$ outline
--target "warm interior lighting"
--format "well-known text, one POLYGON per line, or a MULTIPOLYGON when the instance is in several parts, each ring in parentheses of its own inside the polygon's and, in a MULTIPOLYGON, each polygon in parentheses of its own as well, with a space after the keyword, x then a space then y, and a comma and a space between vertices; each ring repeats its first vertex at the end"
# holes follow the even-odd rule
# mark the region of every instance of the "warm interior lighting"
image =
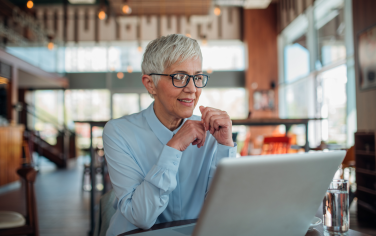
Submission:
POLYGON ((132 10, 128 5, 124 5, 122 9, 123 13, 125 14, 129 14, 133 11, 132 10))
POLYGON ((202 45, 205 46, 207 46, 207 40, 205 39, 202 40, 202 45))
POLYGON ((133 70, 132 66, 128 66, 127 68, 127 72, 130 73, 134 72, 133 71, 133 70))
POLYGON ((106 13, 102 10, 98 13, 98 17, 100 20, 104 20, 106 17, 106 13))
POLYGON ((140 46, 138 46, 137 50, 139 51, 137 52, 142 52, 142 47, 140 46))
POLYGON ((0 77, 0 84, 7 84, 8 83, 8 79, 3 77, 0 77))
POLYGON ((214 8, 214 13, 217 17, 218 16, 221 14, 221 10, 218 6, 214 8))
POLYGON ((186 36, 190 38, 191 38, 191 34, 187 33, 186 36))
POLYGON ((27 4, 27 8, 31 9, 33 6, 34 5, 33 1, 28 1, 27 4))
POLYGON ((47 46, 48 49, 51 50, 54 48, 54 44, 51 42, 49 42, 47 46))
POLYGON ((118 72, 117 75, 118 80, 119 79, 123 79, 124 75, 122 72, 118 72))
POLYGON ((94 4, 95 2, 95 0, 68 0, 69 3, 74 4, 94 4))
POLYGON ((207 69, 207 73, 210 74, 213 72, 212 69, 207 69))

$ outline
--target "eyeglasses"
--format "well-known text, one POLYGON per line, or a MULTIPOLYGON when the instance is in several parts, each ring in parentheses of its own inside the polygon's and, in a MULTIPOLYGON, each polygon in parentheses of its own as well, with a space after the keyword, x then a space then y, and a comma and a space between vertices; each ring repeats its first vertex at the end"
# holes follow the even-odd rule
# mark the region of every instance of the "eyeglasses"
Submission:
POLYGON ((181 73, 173 74, 167 75, 169 74, 160 74, 152 73, 148 75, 150 76, 153 75, 170 76, 172 78, 172 82, 174 86, 178 88, 182 88, 187 86, 190 80, 190 78, 193 78, 194 85, 198 88, 202 88, 205 87, 208 81, 209 77, 210 76, 202 74, 194 75, 190 75, 181 73))

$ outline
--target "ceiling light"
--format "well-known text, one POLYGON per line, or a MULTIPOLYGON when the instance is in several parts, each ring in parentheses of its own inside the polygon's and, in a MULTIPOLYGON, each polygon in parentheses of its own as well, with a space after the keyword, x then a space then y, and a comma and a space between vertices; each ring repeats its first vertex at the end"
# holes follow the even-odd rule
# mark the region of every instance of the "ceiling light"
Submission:
POLYGON ((1 77, 0 75, 0 84, 7 84, 8 83, 8 79, 4 77, 1 77))
POLYGON ((98 17, 100 20, 104 20, 106 17, 106 13, 102 10, 98 13, 98 17))
POLYGON ((119 79, 123 79, 124 75, 122 72, 118 72, 117 75, 118 80, 119 79))
POLYGON ((137 50, 139 51, 137 52, 142 52, 142 47, 140 46, 138 46, 137 50))
POLYGON ((49 42, 47 46, 48 49, 51 50, 54 48, 54 44, 51 42, 49 42))
POLYGON ((67 0, 70 2, 68 3, 75 4, 94 4, 95 2, 95 0, 67 0))
POLYGON ((217 17, 218 16, 221 14, 221 10, 217 5, 214 9, 214 13, 217 17))
POLYGON ((212 69, 210 69, 210 68, 206 70, 208 74, 211 74, 213 72, 212 69))
POLYGON ((133 71, 133 70, 132 66, 128 66, 127 68, 127 72, 130 73, 134 72, 133 71))
POLYGON ((31 9, 33 6, 34 5, 33 1, 28 1, 27 4, 27 8, 31 9))
POLYGON ((191 38, 191 34, 188 33, 184 36, 191 38))
POLYGON ((245 0, 244 3, 244 8, 247 9, 264 9, 268 7, 271 2, 271 0, 245 0))
POLYGON ((124 5, 122 9, 123 13, 125 14, 129 14, 133 11, 132 10, 128 5, 124 5))

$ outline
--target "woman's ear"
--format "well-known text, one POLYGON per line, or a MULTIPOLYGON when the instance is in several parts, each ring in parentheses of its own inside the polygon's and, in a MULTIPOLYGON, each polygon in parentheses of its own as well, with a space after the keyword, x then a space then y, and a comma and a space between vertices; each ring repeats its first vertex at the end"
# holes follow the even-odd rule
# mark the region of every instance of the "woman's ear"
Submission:
POLYGON ((156 89, 155 85, 151 76, 147 75, 143 75, 142 78, 142 82, 145 87, 152 96, 156 95, 156 89))

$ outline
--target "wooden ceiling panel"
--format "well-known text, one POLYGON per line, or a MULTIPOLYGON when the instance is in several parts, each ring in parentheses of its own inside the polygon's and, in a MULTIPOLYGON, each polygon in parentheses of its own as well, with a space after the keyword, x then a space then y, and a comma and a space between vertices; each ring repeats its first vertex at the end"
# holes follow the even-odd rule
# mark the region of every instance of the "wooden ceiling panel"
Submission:
POLYGON ((112 8, 117 15, 126 15, 121 11, 125 3, 132 9, 131 15, 208 15, 212 2, 211 0, 130 0, 126 1, 122 0, 109 0, 112 8))

